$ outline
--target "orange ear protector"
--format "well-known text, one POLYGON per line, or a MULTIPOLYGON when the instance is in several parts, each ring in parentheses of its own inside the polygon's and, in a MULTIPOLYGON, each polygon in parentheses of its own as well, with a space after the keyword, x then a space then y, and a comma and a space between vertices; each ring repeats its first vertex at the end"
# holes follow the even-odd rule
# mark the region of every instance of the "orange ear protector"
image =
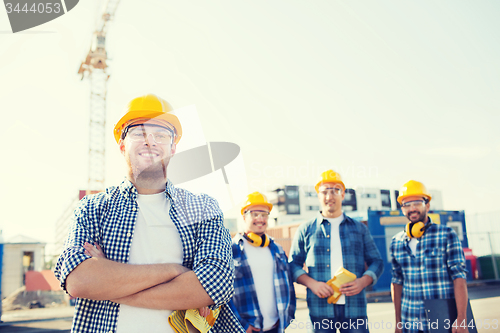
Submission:
POLYGON ((427 229, 432 224, 430 223, 426 224, 423 222, 419 221, 417 222, 409 222, 405 227, 405 231, 408 237, 411 238, 418 238, 422 237, 427 229))
POLYGON ((244 233, 243 236, 248 242, 254 246, 259 247, 265 247, 269 246, 270 242, 270 238, 265 234, 261 236, 251 232, 247 233, 244 233))

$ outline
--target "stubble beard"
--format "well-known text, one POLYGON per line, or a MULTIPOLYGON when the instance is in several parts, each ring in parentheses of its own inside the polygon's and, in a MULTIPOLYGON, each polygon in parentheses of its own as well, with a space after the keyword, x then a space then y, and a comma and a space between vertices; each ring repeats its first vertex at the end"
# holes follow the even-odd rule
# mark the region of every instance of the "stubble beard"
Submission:
POLYGON ((426 212, 417 212, 418 214, 417 219, 415 220, 410 219, 409 217, 413 212, 410 214, 408 214, 407 218, 412 222, 424 222, 425 224, 426 217, 426 215, 427 217, 426 212))
POLYGON ((141 169, 137 166, 134 166, 129 160, 129 174, 136 186, 147 189, 164 189, 167 181, 167 167, 169 163, 170 157, 157 161, 143 169, 141 169))

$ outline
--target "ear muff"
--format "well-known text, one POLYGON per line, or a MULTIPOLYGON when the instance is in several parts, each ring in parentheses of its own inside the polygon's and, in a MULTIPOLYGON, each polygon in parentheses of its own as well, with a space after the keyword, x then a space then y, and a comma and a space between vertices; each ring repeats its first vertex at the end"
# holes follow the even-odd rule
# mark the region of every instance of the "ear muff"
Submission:
POLYGON ((265 247, 269 246, 270 242, 270 241, 269 237, 265 234, 261 236, 251 232, 247 233, 244 233, 243 236, 248 242, 254 246, 259 247, 265 247))
POLYGON ((431 223, 426 224, 420 221, 416 222, 409 222, 405 227, 405 231, 408 237, 411 238, 419 238, 423 236, 425 232, 429 227, 431 223))

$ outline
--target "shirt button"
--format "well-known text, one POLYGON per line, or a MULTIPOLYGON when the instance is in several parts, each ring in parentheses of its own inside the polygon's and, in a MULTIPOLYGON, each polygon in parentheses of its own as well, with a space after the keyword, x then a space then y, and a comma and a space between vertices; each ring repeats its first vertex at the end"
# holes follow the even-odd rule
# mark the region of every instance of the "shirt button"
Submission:
POLYGON ((327 235, 327 238, 330 238, 330 235, 327 235))
POLYGON ((331 251, 329 250, 331 249, 327 249, 327 252, 331 251))
POLYGON ((127 237, 131 237, 132 235, 129 231, 127 234, 127 237))
POLYGON ((330 265, 327 265, 327 267, 330 267, 330 265))

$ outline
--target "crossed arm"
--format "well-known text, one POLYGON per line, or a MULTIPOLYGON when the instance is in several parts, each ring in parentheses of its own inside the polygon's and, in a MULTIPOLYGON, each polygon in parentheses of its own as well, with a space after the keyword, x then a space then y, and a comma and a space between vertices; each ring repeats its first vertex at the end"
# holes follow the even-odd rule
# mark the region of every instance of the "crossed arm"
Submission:
POLYGON ((165 264, 135 265, 119 263, 106 259, 100 247, 86 243, 84 247, 91 258, 84 261, 69 274, 66 280, 66 288, 72 296, 97 300, 109 300, 121 304, 153 309, 179 310, 205 307, 214 303, 201 284, 194 272, 178 264, 165 264))

